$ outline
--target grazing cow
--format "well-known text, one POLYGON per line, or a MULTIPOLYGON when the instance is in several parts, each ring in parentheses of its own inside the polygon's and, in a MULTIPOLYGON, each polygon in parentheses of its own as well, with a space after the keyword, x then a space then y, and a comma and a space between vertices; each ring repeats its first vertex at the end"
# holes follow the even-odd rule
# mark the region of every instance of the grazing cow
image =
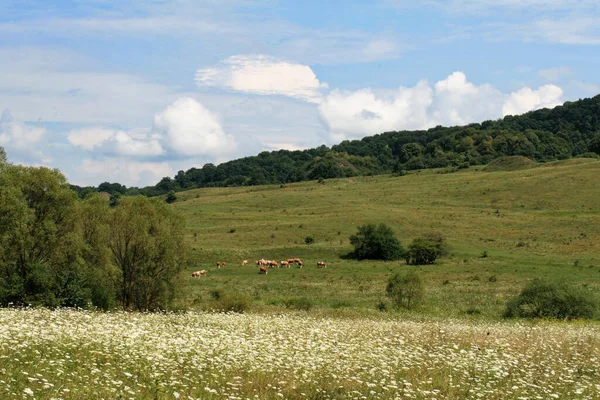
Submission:
POLYGON ((279 263, 277 262, 278 261, 272 260, 268 262, 268 265, 273 268, 277 268, 279 267, 279 263))
POLYGON ((281 261, 280 263, 281 267, 285 267, 290 268, 290 263, 287 261, 281 261))
POLYGON ((248 260, 243 260, 242 262, 242 266, 246 266, 248 264, 248 260))
POLYGON ((325 262, 321 261, 318 261, 317 264, 318 267, 321 268, 325 268, 327 267, 325 262))
POLYGON ((264 266, 268 265, 268 262, 266 260, 262 259, 261 259, 257 261, 256 260, 256 265, 259 266, 264 266))
POLYGON ((195 278, 200 276, 200 271, 194 271, 196 272, 192 272, 192 278, 195 278))
POLYGON ((217 269, 220 269, 221 268, 221 264, 222 263, 218 262, 216 264, 217 269))
POLYGON ((302 262, 298 262, 297 264, 298 268, 302 268, 303 267, 303 263, 302 262))
POLYGON ((290 265, 291 264, 295 262, 295 259, 294 258, 291 258, 287 259, 287 261, 290 265))
POLYGON ((201 270, 196 273, 200 274, 198 275, 199 277, 204 276, 208 275, 207 274, 207 271, 205 270, 201 270))
POLYGON ((268 273, 268 271, 266 267, 264 266, 260 266, 260 269, 259 274, 265 273, 263 274, 267 275, 268 273))
POLYGON ((301 264, 302 262, 302 260, 298 258, 296 258, 295 257, 294 262, 301 264))

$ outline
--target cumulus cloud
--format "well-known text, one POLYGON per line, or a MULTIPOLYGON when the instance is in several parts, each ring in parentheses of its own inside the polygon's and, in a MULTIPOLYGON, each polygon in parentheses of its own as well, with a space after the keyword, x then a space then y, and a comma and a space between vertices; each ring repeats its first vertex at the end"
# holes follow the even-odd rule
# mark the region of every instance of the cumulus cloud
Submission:
POLYGON ((402 130, 425 129, 438 125, 461 125, 488 119, 495 119, 506 115, 518 114, 545 107, 553 107, 561 103, 562 89, 553 85, 546 85, 534 90, 530 88, 523 88, 511 94, 505 94, 489 84, 476 85, 468 81, 466 75, 461 72, 454 72, 445 79, 438 82, 432 87, 427 81, 421 81, 412 88, 402 87, 394 91, 376 91, 368 88, 356 91, 332 91, 319 106, 319 114, 329 133, 329 140, 333 142, 350 138, 356 138, 392 130, 402 130))
POLYGON ((154 116, 154 129, 164 146, 179 154, 188 156, 201 155, 219 155, 231 153, 236 149, 234 137, 225 133, 217 116, 208 110, 197 101, 191 98, 181 98, 154 116))
POLYGON ((165 153, 157 138, 152 136, 147 133, 136 131, 113 130, 100 127, 93 127, 75 130, 70 132, 67 137, 70 143, 89 151, 97 149, 106 153, 136 157, 145 157, 158 156, 165 153))
POLYGON ((523 88, 511 94, 505 103, 502 110, 504 116, 509 115, 518 115, 535 109, 546 108, 551 108, 561 104, 560 99, 563 93, 562 89, 554 85, 545 85, 536 90, 532 90, 531 88, 523 88))
POLYGON ((132 160, 128 158, 111 157, 101 160, 84 160, 75 170, 70 176, 70 180, 76 184, 83 185, 93 185, 95 186, 104 181, 117 182, 132 186, 141 186, 154 185, 162 178, 166 176, 172 176, 174 171, 167 162, 144 162, 132 160))
POLYGON ((40 142, 46 133, 46 129, 41 127, 33 126, 20 121, 14 120, 9 110, 4 110, 0 119, 0 146, 4 147, 8 154, 10 160, 18 162, 26 162, 32 164, 47 164, 52 160, 46 156, 39 150, 40 142))
POLYGON ((320 82, 310 67, 305 65, 285 61, 275 58, 262 55, 242 55, 229 57, 216 67, 201 69, 197 71, 195 78, 197 85, 201 87, 220 87, 225 89, 247 93, 265 95, 281 95, 315 103, 320 102, 322 89, 327 88, 327 84, 320 82))
POLYGON ((225 133, 217 116, 209 111, 199 102, 191 98, 181 98, 176 101, 154 116, 154 127, 150 130, 134 130, 128 131, 94 127, 80 129, 71 131, 67 137, 70 143, 86 150, 117 156, 127 156, 137 158, 154 158, 160 156, 169 159, 187 158, 200 155, 216 156, 232 153, 236 148, 235 140, 232 136, 225 133))

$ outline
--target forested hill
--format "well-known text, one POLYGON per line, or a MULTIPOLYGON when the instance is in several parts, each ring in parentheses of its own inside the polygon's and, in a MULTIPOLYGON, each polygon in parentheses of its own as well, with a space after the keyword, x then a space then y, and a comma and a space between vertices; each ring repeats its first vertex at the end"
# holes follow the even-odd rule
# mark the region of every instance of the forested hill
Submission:
POLYGON ((525 156, 540 162, 549 161, 577 156, 597 157, 600 152, 600 95, 593 98, 570 102, 553 109, 542 109, 518 116, 508 116, 500 120, 477 123, 459 127, 437 127, 424 131, 410 131, 388 132, 358 140, 345 141, 330 148, 325 146, 301 151, 291 151, 283 150, 268 152, 227 162, 219 165, 207 164, 202 167, 181 171, 173 178, 165 177, 156 185, 140 189, 126 187, 117 183, 103 183, 97 188, 72 187, 82 196, 91 191, 102 191, 110 193, 133 194, 141 193, 150 197, 173 191, 204 187, 276 184, 308 180, 368 175, 427 168, 453 167, 464 168, 470 165, 486 164, 496 157, 515 155, 525 156))

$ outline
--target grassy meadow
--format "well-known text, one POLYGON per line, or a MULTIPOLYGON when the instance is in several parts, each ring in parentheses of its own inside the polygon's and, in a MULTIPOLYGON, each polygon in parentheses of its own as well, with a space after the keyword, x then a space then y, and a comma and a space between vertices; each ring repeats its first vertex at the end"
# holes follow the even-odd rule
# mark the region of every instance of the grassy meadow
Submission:
POLYGON ((507 299, 515 294, 530 280, 536 277, 550 278, 600 291, 600 239, 600 160, 578 159, 535 165, 515 165, 514 159, 491 168, 477 167, 449 173, 445 170, 424 170, 403 176, 375 176, 271 186, 199 189, 180 193, 173 206, 186 217, 190 248, 188 268, 183 275, 178 294, 178 305, 200 309, 210 308, 216 294, 241 294, 255 310, 277 311, 289 308, 312 308, 312 313, 339 314, 378 314, 377 307, 382 299, 389 274, 416 267, 399 262, 357 261, 342 258, 352 250, 348 239, 360 224, 386 222, 392 226, 405 247, 419 234, 434 231, 442 233, 453 247, 451 255, 430 266, 420 267, 427 289, 424 305, 413 313, 433 317, 500 318, 507 299), (281 260, 299 256, 304 262, 304 268, 270 270, 267 276, 259 275, 254 263, 259 258, 281 260), (207 278, 191 279, 191 271, 208 270, 207 278), (327 261, 328 269, 316 268, 316 261, 327 261), (226 261, 228 267, 218 270, 215 266, 217 261, 226 261), (317 240, 308 246, 303 240, 310 235, 317 240), (241 267, 242 259, 249 259, 249 266, 241 267))
POLYGON ((0 311, 0 399, 13 399, 343 399, 597 399, 600 394, 598 363, 600 356, 600 336, 597 324, 527 323, 453 320, 449 318, 441 322, 360 318, 318 318, 308 315, 266 315, 223 313, 102 313, 68 310, 4 310, 0 311))

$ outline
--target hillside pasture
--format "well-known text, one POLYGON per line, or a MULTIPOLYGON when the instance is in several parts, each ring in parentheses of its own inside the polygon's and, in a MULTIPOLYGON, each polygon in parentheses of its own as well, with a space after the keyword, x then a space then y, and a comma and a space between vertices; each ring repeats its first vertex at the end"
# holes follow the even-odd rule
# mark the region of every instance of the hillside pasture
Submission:
POLYGON ((210 307, 214 291, 244 296, 254 308, 272 309, 285 308, 290 299, 305 298, 318 310, 339 313, 373 313, 384 296, 385 284, 390 274, 413 268, 402 262, 357 261, 343 257, 352 250, 348 239, 361 224, 384 222, 392 226, 405 247, 419 234, 435 231, 445 236, 453 248, 450 256, 441 259, 434 265, 419 267, 426 284, 426 298, 423 307, 415 311, 433 316, 500 316, 507 299, 517 293, 528 280, 538 277, 560 280, 600 293, 600 186, 596 183, 600 172, 600 161, 588 159, 575 159, 533 166, 521 170, 487 172, 484 167, 466 169, 451 173, 445 170, 422 170, 403 176, 373 176, 269 186, 201 189, 178 193, 179 200, 172 205, 187 219, 189 254, 188 268, 182 276, 179 305, 201 308, 210 307), (273 269, 267 276, 258 274, 254 261, 262 258, 280 261, 295 256, 303 260, 305 268, 273 269), (206 279, 191 279, 191 272, 200 269, 209 270, 206 279), (227 261, 227 267, 217 271, 215 261, 227 261), (316 268, 316 261, 327 261, 328 269, 316 268), (315 243, 305 245, 304 238, 313 235, 315 243), (250 260, 249 266, 240 266, 243 259, 250 260))

